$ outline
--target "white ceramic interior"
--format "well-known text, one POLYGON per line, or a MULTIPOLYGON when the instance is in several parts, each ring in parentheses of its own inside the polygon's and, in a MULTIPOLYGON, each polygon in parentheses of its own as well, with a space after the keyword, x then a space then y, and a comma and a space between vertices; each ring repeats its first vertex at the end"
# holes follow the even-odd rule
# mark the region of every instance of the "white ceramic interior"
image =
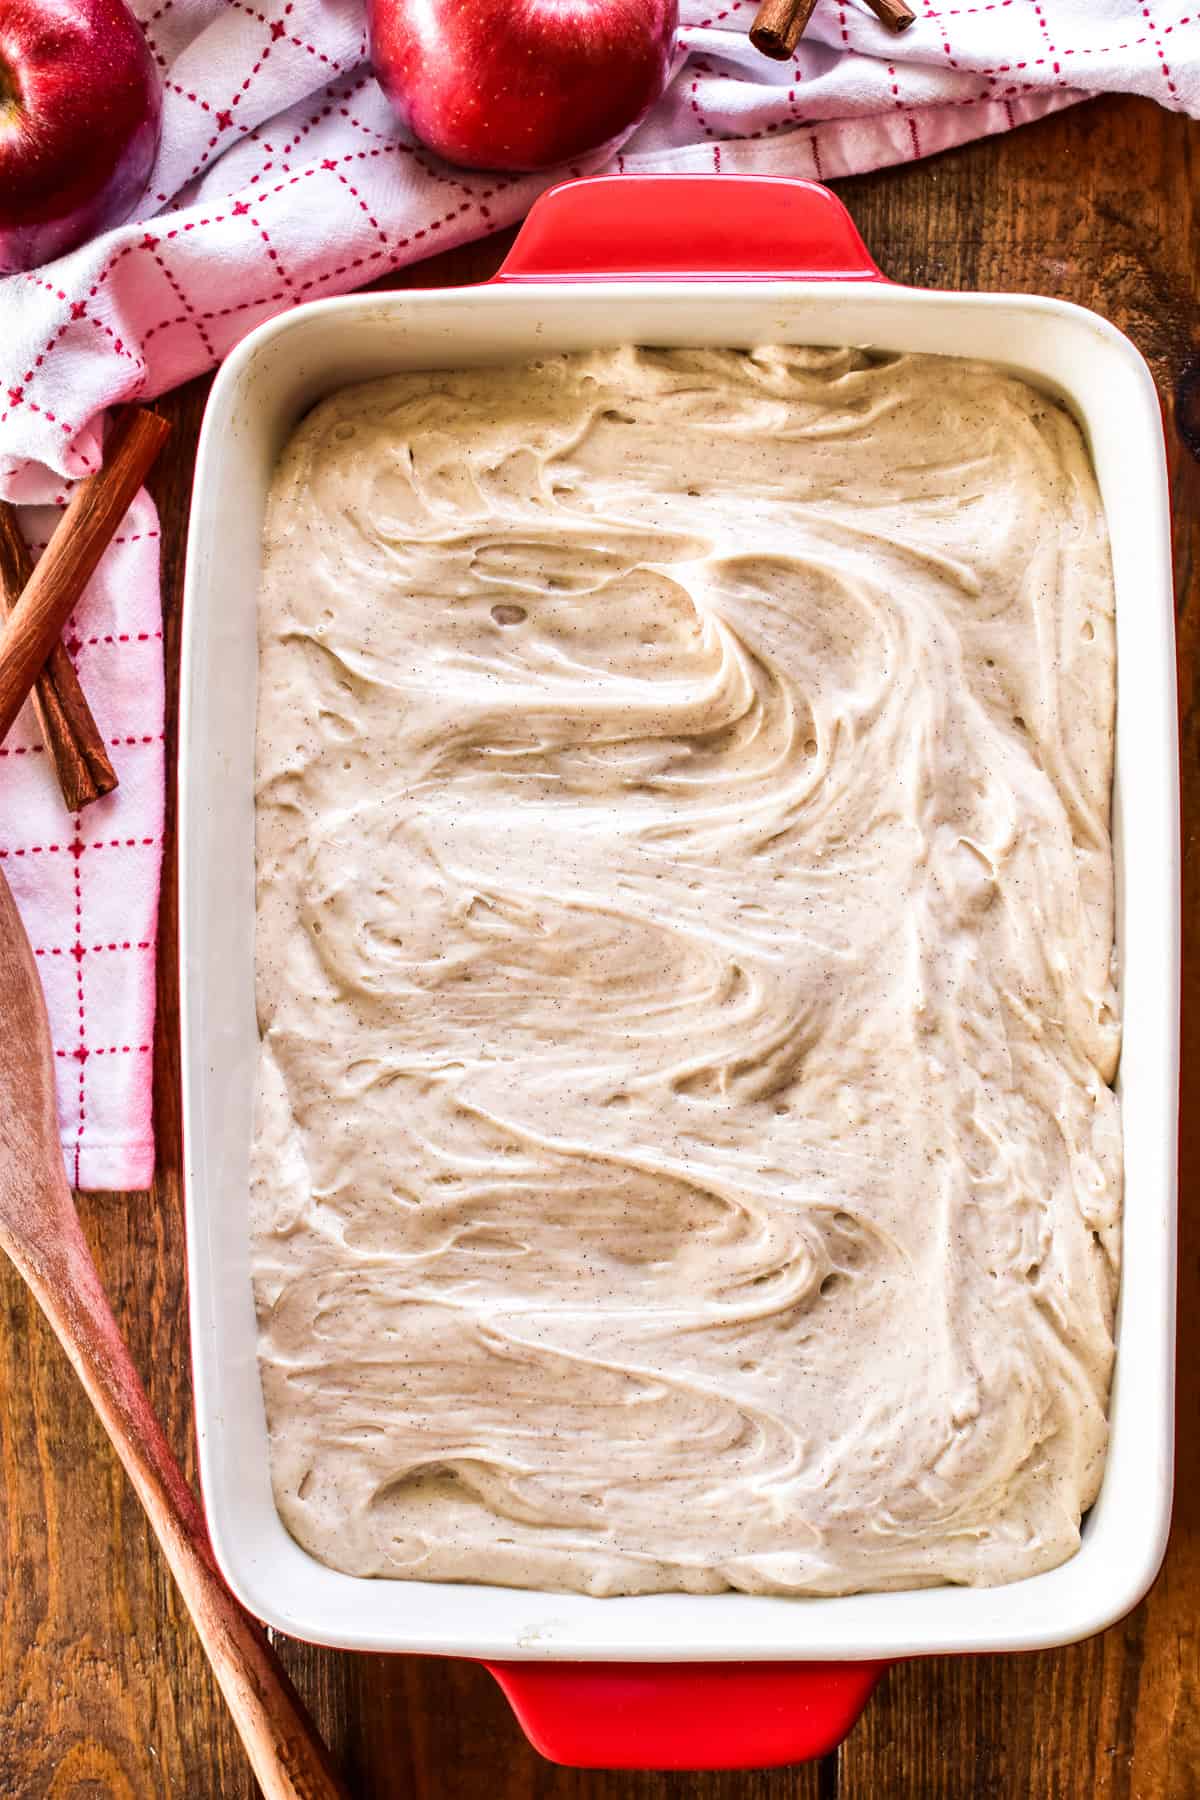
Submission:
POLYGON ((855 1658, 1041 1647, 1082 1637, 1112 1623, 1147 1591, 1166 1545, 1172 1469, 1179 871, 1175 679, 1167 490, 1159 403, 1146 365, 1124 336, 1089 311, 1042 298, 915 291, 873 283, 780 281, 568 283, 393 293, 317 302, 257 329, 224 363, 210 399, 198 458, 186 578, 179 778, 183 1088, 195 1405, 204 1500, 217 1557, 231 1586, 252 1611, 284 1632, 333 1646, 493 1657, 662 1660, 855 1658), (631 341, 661 345, 854 344, 990 358, 1065 396, 1087 431, 1108 515, 1116 579, 1119 688, 1116 770, 1117 913, 1125 1037, 1120 1079, 1125 1141, 1124 1265, 1108 1471, 1076 1556, 1060 1568, 1013 1585, 807 1599, 723 1595, 602 1599, 478 1586, 363 1580, 320 1566, 288 1536, 272 1504, 249 1275, 246 1182, 255 1056, 252 783, 260 529, 272 466, 291 427, 316 400, 344 384, 405 369, 477 364, 631 341))

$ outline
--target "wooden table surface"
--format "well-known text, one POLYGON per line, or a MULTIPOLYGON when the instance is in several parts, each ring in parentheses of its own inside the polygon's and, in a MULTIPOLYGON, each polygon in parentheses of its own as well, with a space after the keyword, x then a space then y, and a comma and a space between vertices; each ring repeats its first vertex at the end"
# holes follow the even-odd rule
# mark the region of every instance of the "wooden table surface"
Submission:
MULTIPOLYGON (((1149 360, 1167 408, 1175 523, 1184 787, 1185 1070, 1181 1163, 1179 1456, 1174 1530, 1164 1571, 1146 1603, 1090 1643, 1032 1656, 927 1659, 896 1667, 841 1752, 815 1765, 735 1776, 575 1773, 546 1765, 527 1747, 489 1675, 470 1664, 345 1654, 284 1642, 284 1659, 341 1760, 355 1795, 531 1800, 879 1800, 896 1795, 932 1800, 1146 1800, 1200 1796, 1200 1415, 1200 1222, 1191 1186, 1200 1176, 1200 860, 1186 866, 1200 833, 1196 665, 1200 639, 1200 126, 1141 101, 1105 100, 928 162, 839 184, 881 266, 899 280, 952 289, 1033 290, 1094 306, 1132 336, 1149 360)), ((176 1796, 181 1800, 248 1800, 256 1791, 204 1661, 128 1486, 55 1343, 6 1266, 0 1273, 0 1795, 52 1800, 176 1796)), ((175 1447, 193 1472, 180 1182, 172 823, 169 800, 159 972, 159 1020, 155 1068, 160 1176, 151 1195, 83 1195, 81 1214, 123 1328, 175 1447)), ((162 514, 171 754, 182 569, 191 467, 208 382, 198 381, 161 402, 176 431, 152 483, 162 514)), ((506 239, 463 250, 402 278, 423 283, 479 279, 495 267, 506 239)))

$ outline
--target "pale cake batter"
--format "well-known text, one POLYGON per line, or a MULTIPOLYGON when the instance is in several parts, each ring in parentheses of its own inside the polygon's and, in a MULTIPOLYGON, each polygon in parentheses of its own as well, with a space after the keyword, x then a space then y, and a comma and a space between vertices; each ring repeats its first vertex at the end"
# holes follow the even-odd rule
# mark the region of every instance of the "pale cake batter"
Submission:
POLYGON ((1016 1579, 1069 1557, 1104 1467, 1121 1192, 1110 804, 1114 691, 1113 596, 1104 517, 1078 428, 1055 402, 993 368, 954 360, 776 348, 747 353, 618 350, 465 373, 406 376, 340 393, 305 419, 283 454, 271 500, 260 620, 258 1005, 263 1039, 253 1225, 262 1366, 278 1509, 300 1544, 341 1571, 626 1593, 676 1589, 803 1593, 1016 1579))

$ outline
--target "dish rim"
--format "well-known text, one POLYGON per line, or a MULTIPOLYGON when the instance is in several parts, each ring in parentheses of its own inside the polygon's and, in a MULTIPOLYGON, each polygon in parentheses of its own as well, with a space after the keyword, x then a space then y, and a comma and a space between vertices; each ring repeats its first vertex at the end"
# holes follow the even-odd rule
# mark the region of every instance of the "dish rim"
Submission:
MULTIPOLYGON (((1128 1434, 1117 1436, 1117 1392, 1130 1338, 1141 1347, 1138 1370, 1157 1379, 1156 1403, 1142 1396, 1144 1491, 1124 1557, 1081 1578, 1089 1541, 1061 1568, 991 1589, 915 1589, 818 1599, 730 1595, 603 1599, 460 1584, 379 1581, 331 1572, 294 1546, 323 1578, 394 1593, 394 1622, 332 1623, 328 1605, 285 1597, 263 1572, 231 1503, 216 1449, 222 1425, 222 1391, 213 1328, 214 1279, 203 1155, 203 1039, 196 1036, 196 826, 205 776, 195 678, 212 578, 198 531, 189 533, 182 654, 179 775, 180 973, 185 1187, 194 1390, 201 1479, 215 1552, 227 1581, 249 1609, 289 1635, 348 1648, 442 1652, 488 1658, 657 1661, 874 1659, 880 1656, 1046 1647, 1090 1635, 1114 1622, 1140 1600, 1158 1572, 1169 1527, 1172 1465, 1175 1185, 1179 985, 1178 792, 1169 522, 1160 412, 1150 372, 1131 341, 1098 314, 1072 303, 1031 294, 965 294, 845 281, 685 280, 553 281, 530 286, 407 290, 310 302, 257 328, 231 354, 217 376, 206 410, 196 468, 192 527, 222 483, 221 468, 258 367, 291 344, 293 358, 314 326, 401 327, 441 314, 550 318, 564 307, 602 309, 649 301, 668 318, 678 303, 727 302, 748 309, 778 302, 789 312, 865 309, 884 320, 900 308, 1060 322, 1090 335, 1098 355, 1123 368, 1137 417, 1133 452, 1146 536, 1139 631, 1147 638, 1140 702, 1158 700, 1159 731, 1148 708, 1136 764, 1151 776, 1153 825, 1146 822, 1140 785, 1134 838, 1154 840, 1166 876, 1155 906, 1139 871, 1133 870, 1142 913, 1156 916, 1161 954, 1155 991, 1137 995, 1140 1039, 1151 1039, 1161 1084, 1156 1111, 1171 1157, 1152 1171, 1159 1204, 1137 1222, 1161 1307, 1139 1321, 1125 1318, 1130 1215, 1125 1211, 1116 1382, 1106 1487, 1128 1434), (514 1612, 511 1596, 524 1595, 530 1617, 522 1629, 470 1628, 455 1595, 475 1595, 475 1614, 514 1612), (576 1614, 578 1606, 629 1613, 628 1631, 584 1631, 557 1623, 554 1613, 576 1614), (954 1624, 920 1625, 905 1614, 925 1610, 928 1596, 953 1594, 968 1603, 954 1624), (762 1610, 763 1635, 722 1627, 730 1605, 762 1610), (848 1622, 843 1631, 806 1630, 803 1621, 834 1606, 848 1622), (796 1632, 781 1631, 767 1616, 787 1608, 796 1632), (1154 1001, 1156 1030, 1141 1016, 1154 1001), (697 1606, 712 1620, 698 1631, 697 1606)), ((1118 631, 1136 604, 1129 575, 1117 583, 1118 631)), ((1091 436, 1092 405, 1066 384, 1060 390, 1091 436)), ((1121 873, 1127 886, 1134 846, 1122 837, 1121 873)), ((1122 1015, 1128 1044, 1130 999, 1122 982, 1122 1015)), ((1118 652, 1118 691, 1124 687, 1127 649, 1118 652)), ((1124 744, 1119 699, 1116 767, 1124 744)), ((891 348, 886 324, 871 342, 891 348)), ((943 354, 970 354, 950 343, 943 354)), ((815 341, 811 330, 790 341, 815 341)))

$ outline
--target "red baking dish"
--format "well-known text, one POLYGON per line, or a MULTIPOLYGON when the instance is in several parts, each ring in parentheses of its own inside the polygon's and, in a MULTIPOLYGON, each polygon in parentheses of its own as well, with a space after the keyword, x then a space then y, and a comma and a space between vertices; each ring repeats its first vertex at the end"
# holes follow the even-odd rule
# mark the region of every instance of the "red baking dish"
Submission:
POLYGON ((1168 516, 1161 422, 1152 382, 1135 348, 1095 313, 1035 296, 923 293, 886 282, 835 195, 812 183, 743 177, 631 176, 563 184, 537 202, 496 280, 476 289, 406 291, 315 303, 261 326, 229 357, 213 389, 200 446, 187 571, 180 770, 181 973, 191 1316, 200 1466, 214 1549, 228 1581, 249 1608, 285 1633, 340 1647, 472 1656, 492 1669, 534 1746, 556 1761, 586 1767, 719 1768, 781 1764, 829 1752, 853 1725, 887 1663, 900 1656, 1045 1647, 1097 1632, 1133 1606, 1152 1582, 1166 1541, 1171 1485, 1178 954, 1177 754, 1168 516), (256 1037, 253 997, 253 742, 256 666, 254 607, 263 509, 273 464, 293 424, 315 400, 350 382, 400 370, 496 361, 629 341, 666 345, 843 344, 988 357, 1065 398, 1087 432, 1109 520, 1116 582, 1119 683, 1115 828, 1125 1051, 1120 1081, 1125 1133, 1124 1265, 1108 1471, 1076 1556, 1059 1568, 1001 1589, 948 1588, 801 1600, 736 1594, 609 1599, 453 1584, 369 1581, 319 1566, 283 1530, 271 1497, 249 1282, 247 1168, 256 1037))

